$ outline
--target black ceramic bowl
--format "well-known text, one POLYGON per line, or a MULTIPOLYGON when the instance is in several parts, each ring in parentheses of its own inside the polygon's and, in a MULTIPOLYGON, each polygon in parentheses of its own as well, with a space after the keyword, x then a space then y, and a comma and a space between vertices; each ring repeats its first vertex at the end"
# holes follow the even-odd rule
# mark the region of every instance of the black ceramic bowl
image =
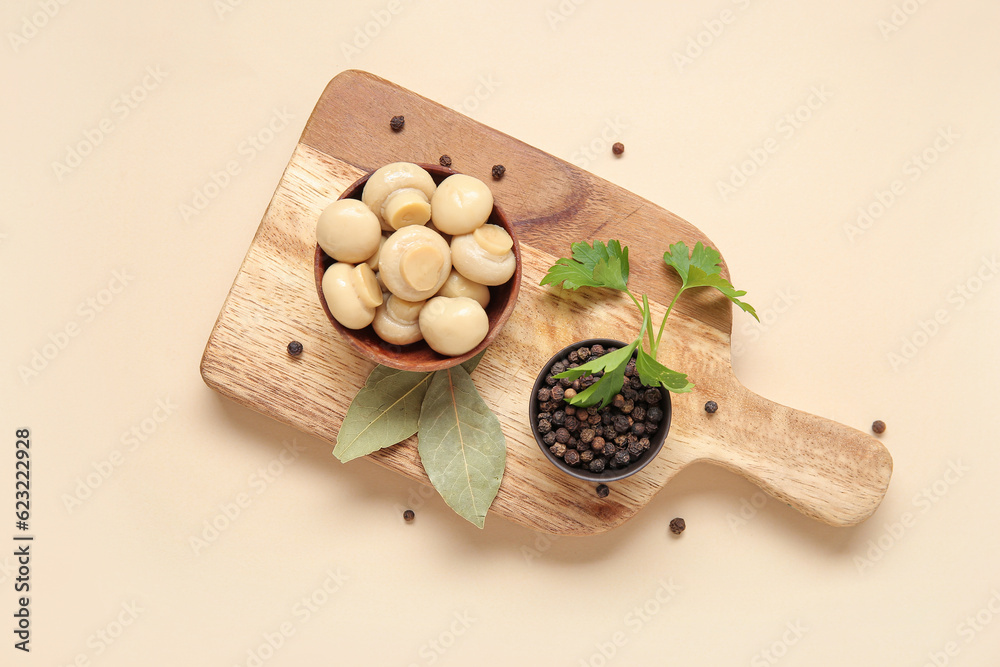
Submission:
POLYGON ((650 445, 638 460, 621 469, 606 469, 600 473, 595 473, 582 466, 576 467, 570 466, 562 459, 554 455, 543 441, 542 436, 538 431, 538 415, 540 411, 539 402, 537 398, 538 390, 546 385, 545 380, 552 366, 572 350, 580 347, 598 344, 608 347, 625 347, 625 343, 616 340, 595 338, 576 342, 562 349, 550 358, 539 373, 532 389, 529 405, 529 418, 532 432, 543 454, 557 467, 567 474, 578 479, 601 483, 621 480, 638 472, 651 462, 662 448, 669 430, 671 418, 671 404, 669 392, 660 388, 663 398, 661 405, 664 415, 656 432, 649 437, 650 445))

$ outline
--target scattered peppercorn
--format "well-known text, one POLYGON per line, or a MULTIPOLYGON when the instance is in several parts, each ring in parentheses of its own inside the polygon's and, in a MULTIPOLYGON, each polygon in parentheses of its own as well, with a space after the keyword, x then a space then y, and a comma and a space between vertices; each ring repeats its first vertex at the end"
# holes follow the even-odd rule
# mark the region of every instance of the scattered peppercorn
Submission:
POLYGON ((710 400, 705 404, 704 408, 707 413, 711 414, 715 413, 718 409, 718 404, 714 400, 710 400))
POLYGON ((602 498, 606 497, 610 494, 610 490, 608 486, 604 484, 599 484, 596 488, 596 492, 597 496, 602 498))
POLYGON ((612 150, 613 154, 618 155, 622 155, 625 149, 623 143, 619 142, 613 143, 612 150))
POLYGON ((673 534, 678 535, 684 531, 686 527, 685 519, 677 517, 671 520, 669 524, 669 529, 673 534))
POLYGON ((289 355, 294 356, 298 356, 302 353, 303 349, 303 345, 298 341, 290 341, 287 346, 287 351, 289 355))
POLYGON ((877 434, 883 433, 886 429, 886 425, 884 421, 880 420, 875 420, 872 425, 872 431, 877 434))
POLYGON ((405 117, 402 115, 398 115, 392 117, 390 121, 390 127, 394 132, 398 132, 402 130, 404 126, 405 122, 405 117))
POLYGON ((415 516, 415 511, 408 509, 403 512, 403 518, 406 522, 410 522, 414 520, 415 516))
POLYGON ((449 155, 445 154, 439 158, 439 164, 444 167, 452 167, 452 160, 449 155))
POLYGON ((506 170, 504 166, 500 164, 492 166, 492 176, 494 180, 500 180, 504 175, 506 170))

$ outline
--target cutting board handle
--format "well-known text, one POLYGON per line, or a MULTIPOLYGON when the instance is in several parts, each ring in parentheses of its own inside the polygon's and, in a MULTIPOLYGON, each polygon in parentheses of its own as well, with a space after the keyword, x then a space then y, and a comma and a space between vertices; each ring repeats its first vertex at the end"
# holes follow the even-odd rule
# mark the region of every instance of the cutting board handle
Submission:
POLYGON ((742 474, 770 494, 807 515, 836 526, 850 526, 865 520, 876 510, 886 492, 892 472, 892 459, 887 449, 875 437, 839 423, 773 402, 753 393, 733 378, 716 414, 699 416, 704 430, 692 447, 697 459, 712 462, 742 474))

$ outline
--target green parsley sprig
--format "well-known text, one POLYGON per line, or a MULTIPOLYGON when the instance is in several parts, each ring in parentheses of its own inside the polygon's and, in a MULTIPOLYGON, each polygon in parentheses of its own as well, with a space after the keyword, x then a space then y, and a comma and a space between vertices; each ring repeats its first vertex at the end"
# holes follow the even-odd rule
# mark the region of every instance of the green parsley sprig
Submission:
POLYGON ((628 249, 617 240, 610 240, 606 244, 600 241, 575 243, 571 245, 572 257, 558 259, 539 284, 560 284, 567 289, 576 290, 582 287, 606 288, 626 293, 642 314, 643 318, 638 337, 629 345, 561 373, 554 377, 574 379, 587 375, 602 375, 595 383, 567 401, 575 406, 586 407, 600 403, 602 407, 610 402, 623 386, 626 367, 634 352, 636 356, 636 370, 643 384, 650 386, 659 386, 676 393, 690 392, 694 386, 686 374, 668 368, 656 360, 666 320, 683 291, 699 287, 711 287, 718 290, 736 305, 759 321, 754 308, 740 299, 747 292, 735 289, 731 283, 721 276, 720 253, 699 241, 691 252, 683 242, 674 243, 664 255, 664 262, 681 277, 681 287, 667 308, 654 337, 651 310, 646 294, 640 299, 628 289, 629 268, 628 249), (647 338, 648 352, 643 345, 643 337, 647 338))

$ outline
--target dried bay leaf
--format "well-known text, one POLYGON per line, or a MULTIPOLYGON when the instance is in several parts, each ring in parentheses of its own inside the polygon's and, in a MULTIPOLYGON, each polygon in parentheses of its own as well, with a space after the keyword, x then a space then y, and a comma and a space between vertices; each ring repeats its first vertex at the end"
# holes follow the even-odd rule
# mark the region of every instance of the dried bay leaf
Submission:
POLYGON ((505 439, 499 421, 478 393, 467 371, 462 366, 434 372, 420 412, 418 450, 425 470, 434 486, 448 505, 460 515, 480 528, 484 526, 487 511, 498 491, 506 463, 505 439))
MULTIPOLYGON (((337 437, 337 442, 333 454, 344 463, 400 442, 417 432, 421 405, 432 377, 430 373, 403 371, 379 365, 372 372, 350 405, 337 437)), ((461 365, 471 373, 481 360, 484 351, 461 365)))

